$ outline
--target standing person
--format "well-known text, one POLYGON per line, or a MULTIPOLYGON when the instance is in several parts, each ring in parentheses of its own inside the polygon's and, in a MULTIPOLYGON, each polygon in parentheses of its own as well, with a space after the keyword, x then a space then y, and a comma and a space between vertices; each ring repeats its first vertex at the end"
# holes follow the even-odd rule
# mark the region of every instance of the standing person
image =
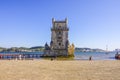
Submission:
POLYGON ((92 56, 90 56, 89 58, 90 62, 92 60, 92 56))
POLYGON ((20 54, 19 56, 19 60, 21 60, 22 59, 22 55, 20 54))

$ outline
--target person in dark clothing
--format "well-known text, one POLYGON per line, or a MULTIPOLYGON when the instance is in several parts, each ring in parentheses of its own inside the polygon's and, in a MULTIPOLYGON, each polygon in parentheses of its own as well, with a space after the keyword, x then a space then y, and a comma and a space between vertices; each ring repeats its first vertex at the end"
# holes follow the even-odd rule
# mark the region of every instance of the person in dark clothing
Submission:
POLYGON ((90 56, 89 58, 90 62, 92 60, 92 56, 90 56))

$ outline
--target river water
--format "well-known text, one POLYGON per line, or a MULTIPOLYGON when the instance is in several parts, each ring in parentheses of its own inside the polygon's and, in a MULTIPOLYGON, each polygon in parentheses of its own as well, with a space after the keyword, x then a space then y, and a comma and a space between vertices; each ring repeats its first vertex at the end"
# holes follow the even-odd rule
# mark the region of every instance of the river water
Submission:
MULTIPOLYGON (((88 60, 90 56, 92 56, 92 60, 115 60, 115 58, 114 57, 116 53, 114 52, 107 52, 109 53, 101 52, 75 52, 74 55, 75 55, 74 59, 77 60, 88 60)), ((29 54, 43 54, 43 52, 23 52, 21 54, 23 53, 26 54, 24 53, 29 54)), ((5 53, 0 53, 1 54, 18 54, 20 53, 12 52, 3 52, 5 53)))

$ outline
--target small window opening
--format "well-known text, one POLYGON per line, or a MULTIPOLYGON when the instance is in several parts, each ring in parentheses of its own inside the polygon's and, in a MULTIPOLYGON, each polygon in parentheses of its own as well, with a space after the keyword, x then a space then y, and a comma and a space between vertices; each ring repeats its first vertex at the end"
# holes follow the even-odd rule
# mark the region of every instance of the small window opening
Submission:
POLYGON ((59 43, 59 46, 61 46, 61 43, 59 43))

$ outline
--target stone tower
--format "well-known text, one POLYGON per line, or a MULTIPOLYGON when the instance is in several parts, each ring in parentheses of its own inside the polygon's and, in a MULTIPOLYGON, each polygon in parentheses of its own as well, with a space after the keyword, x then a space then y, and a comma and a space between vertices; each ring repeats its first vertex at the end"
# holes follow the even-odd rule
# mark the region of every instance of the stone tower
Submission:
POLYGON ((67 56, 68 54, 68 43, 69 45, 68 37, 68 33, 69 29, 67 25, 67 17, 65 20, 59 21, 58 21, 53 18, 52 21, 51 36, 50 48, 47 44, 46 43, 46 47, 44 53, 45 51, 44 55, 45 54, 48 56, 67 56), (47 48, 49 47, 49 49, 47 48))
POLYGON ((63 21, 55 21, 54 17, 52 20, 52 26, 51 30, 52 34, 51 35, 51 41, 50 45, 51 49, 55 52, 53 53, 56 53, 56 55, 61 55, 59 56, 66 55, 69 53, 67 52, 68 46, 68 32, 69 30, 67 26, 67 19, 66 19, 63 21))

